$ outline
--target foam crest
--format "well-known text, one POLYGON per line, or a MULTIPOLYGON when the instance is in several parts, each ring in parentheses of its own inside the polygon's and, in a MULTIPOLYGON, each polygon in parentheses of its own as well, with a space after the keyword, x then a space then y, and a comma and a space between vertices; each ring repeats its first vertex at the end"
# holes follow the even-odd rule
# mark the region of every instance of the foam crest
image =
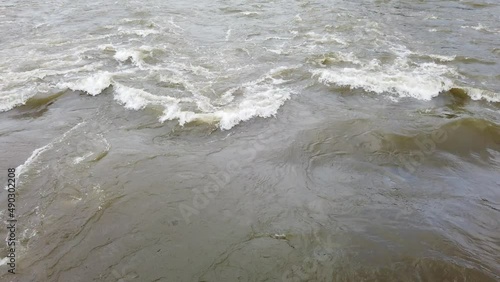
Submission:
MULTIPOLYGON (((0 112, 8 111, 18 106, 24 105, 27 101, 38 93, 46 93, 51 91, 51 89, 55 83, 53 81, 59 77, 70 77, 80 72, 91 72, 102 65, 98 63, 94 63, 76 67, 56 70, 51 68, 58 68, 64 66, 67 62, 52 63, 49 65, 43 63, 39 65, 49 69, 36 69, 19 72, 11 72, 2 73, 3 77, 0 77, 0 86, 4 86, 0 90, 0 112)), ((75 86, 69 83, 58 83, 57 88, 70 88, 75 86)))
POLYGON ((57 86, 60 88, 68 88, 75 91, 82 91, 87 93, 90 95, 95 96, 101 93, 105 89, 109 87, 112 83, 112 75, 108 72, 99 72, 89 77, 78 80, 75 82, 58 83, 57 86))
POLYGON ((114 87, 115 92, 114 99, 128 109, 137 110, 143 109, 147 106, 152 105, 156 105, 165 106, 177 104, 181 102, 192 102, 192 99, 187 98, 181 99, 176 98, 168 96, 160 96, 154 95, 141 89, 137 89, 125 86, 115 82, 114 87))
POLYGON ((406 59, 398 59, 393 65, 380 65, 377 61, 373 61, 359 68, 327 69, 322 69, 312 70, 313 77, 317 77, 320 82, 329 85, 333 84, 341 87, 360 88, 366 91, 380 94, 387 93, 401 97, 411 97, 422 100, 429 100, 439 95, 440 92, 450 89, 453 85, 453 81, 445 75, 455 75, 453 70, 445 66, 433 63, 411 64, 406 59))
POLYGON ((36 94, 36 92, 32 91, 24 91, 20 96, 18 92, 19 91, 8 91, 10 92, 6 92, 1 96, 0 97, 0 112, 3 112, 8 111, 20 105, 21 105, 25 104, 27 100, 36 94))
POLYGON ((245 99, 240 102, 235 110, 228 109, 214 113, 220 120, 220 129, 227 130, 233 127, 243 121, 246 121, 254 117, 269 118, 267 117, 275 116, 279 108, 283 105, 286 100, 290 99, 290 95, 291 91, 286 89, 278 89, 270 86, 261 85, 257 85, 250 87, 245 88, 245 99))
POLYGON ((198 121, 208 123, 216 123, 222 130, 226 130, 230 129, 241 122, 250 120, 255 117, 260 117, 267 118, 276 115, 278 110, 290 96, 291 92, 288 88, 278 87, 287 80, 273 77, 291 69, 288 67, 282 67, 273 69, 260 78, 233 88, 222 94, 219 99, 211 100, 208 97, 202 96, 194 89, 189 90, 193 97, 179 98, 168 96, 155 95, 144 90, 128 87, 114 82, 115 100, 126 108, 133 110, 140 110, 150 106, 159 106, 164 108, 163 113, 159 119, 160 123, 169 120, 177 120, 181 126, 191 122, 198 121), (237 91, 238 97, 234 98, 237 91), (222 99, 224 103, 219 103, 222 99))
POLYGON ((456 56, 454 55, 450 56, 442 55, 432 54, 427 55, 431 58, 438 60, 442 62, 450 62, 456 59, 456 56))
POLYGON ((472 100, 484 100, 490 102, 500 102, 500 94, 490 91, 487 90, 470 87, 461 87, 459 88, 463 89, 472 100))
POLYGON ((141 68, 144 64, 144 60, 143 60, 146 56, 145 52, 149 52, 153 49, 151 47, 143 46, 136 50, 127 49, 123 49, 119 50, 115 53, 114 58, 115 59, 120 62, 124 62, 130 59, 133 64, 141 68))

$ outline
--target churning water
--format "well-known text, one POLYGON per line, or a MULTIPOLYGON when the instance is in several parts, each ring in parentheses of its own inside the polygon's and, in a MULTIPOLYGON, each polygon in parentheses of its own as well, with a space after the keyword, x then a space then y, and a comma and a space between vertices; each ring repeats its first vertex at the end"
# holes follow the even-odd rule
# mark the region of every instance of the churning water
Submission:
MULTIPOLYGON (((17 275, 7 274, 7 259, 2 259, 2 281, 497 281, 500 277, 500 4, 495 0, 425 1, 398 0, 194 1, 135 1, 3 0, 0 4, 0 129, 2 180, 6 184, 7 168, 17 166, 17 275)), ((0 194, 2 219, 7 220, 7 195, 0 194)), ((8 256, 7 245, 0 250, 1 258, 8 256)), ((7 228, 0 229, 0 236, 7 237, 7 228)))

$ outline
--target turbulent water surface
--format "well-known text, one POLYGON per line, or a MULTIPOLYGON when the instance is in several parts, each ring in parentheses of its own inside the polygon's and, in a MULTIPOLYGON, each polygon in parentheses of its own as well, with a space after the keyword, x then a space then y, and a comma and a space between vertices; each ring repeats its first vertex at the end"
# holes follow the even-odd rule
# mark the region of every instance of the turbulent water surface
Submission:
MULTIPOLYGON (((7 258, 2 260, 0 281, 499 281, 500 273, 500 4, 497 0, 236 1, 135 1, 3 0, 0 4, 0 129, 2 181, 6 183, 8 167, 17 167, 17 275, 8 274, 7 258)), ((7 196, 5 191, 0 195, 1 219, 7 220, 7 196)), ((0 250, 2 259, 9 253, 6 244, 0 250)), ((9 230, 1 228, 0 237, 6 238, 9 230)))

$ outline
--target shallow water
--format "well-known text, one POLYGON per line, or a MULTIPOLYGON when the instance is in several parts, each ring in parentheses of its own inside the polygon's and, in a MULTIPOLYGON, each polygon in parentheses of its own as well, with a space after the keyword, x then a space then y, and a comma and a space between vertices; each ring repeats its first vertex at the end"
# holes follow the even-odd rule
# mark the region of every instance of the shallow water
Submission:
MULTIPOLYGON (((10 275, 3 260, 1 281, 495 281, 500 279, 500 5, 494 1, 254 1, 186 1, 175 3, 101 0, 90 4, 59 0, 45 3, 4 0, 0 5, 0 130, 2 178, 6 183, 7 167, 17 167, 18 183, 17 275, 10 275)), ((7 195, 1 194, 2 219, 6 220, 7 195)), ((1 257, 7 256, 7 247, 1 248, 1 257)), ((8 237, 6 228, 2 228, 0 236, 8 237)))

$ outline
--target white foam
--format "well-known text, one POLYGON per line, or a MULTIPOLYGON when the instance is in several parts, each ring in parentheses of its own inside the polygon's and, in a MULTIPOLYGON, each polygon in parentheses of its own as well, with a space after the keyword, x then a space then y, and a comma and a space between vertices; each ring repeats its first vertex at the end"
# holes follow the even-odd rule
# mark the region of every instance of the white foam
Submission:
POLYGON ((84 155, 83 156, 74 158, 73 163, 74 165, 78 164, 84 160, 94 154, 92 153, 94 152, 89 152, 84 155))
POLYGON ((468 26, 470 25, 461 26, 462 29, 467 29, 467 28, 476 30, 477 31, 484 31, 492 33, 499 33, 500 31, 499 29, 493 29, 489 27, 485 26, 484 26, 480 23, 479 23, 475 26, 468 26))
POLYGON ((260 14, 259 12, 251 11, 244 11, 239 13, 242 14, 246 16, 256 15, 260 15, 260 14))
POLYGON ((181 102, 192 102, 192 99, 187 98, 181 99, 176 98, 168 96, 157 96, 140 89, 137 89, 125 86, 115 82, 114 87, 115 92, 114 99, 128 109, 137 110, 143 109, 149 105, 160 105, 164 106, 177 104, 181 102))
POLYGON ((173 18, 172 16, 168 22, 170 24, 176 28, 181 30, 183 31, 185 30, 174 22, 173 18))
POLYGON ((160 119, 161 122, 168 120, 178 120, 180 125, 194 121, 201 121, 209 123, 218 122, 219 126, 222 130, 228 130, 243 121, 247 121, 255 117, 260 117, 267 118, 276 115, 277 111, 290 97, 290 91, 285 89, 277 89, 267 86, 256 86, 246 88, 245 93, 245 98, 236 105, 228 106, 214 112, 208 113, 195 113, 191 111, 182 111, 178 104, 166 107, 162 117, 160 119))
POLYGON ((142 37, 146 37, 152 34, 159 34, 160 32, 160 31, 153 29, 128 29, 121 27, 117 29, 118 30, 120 34, 133 35, 137 35, 142 37))
POLYGON ((426 56, 433 59, 444 62, 454 61, 456 55, 448 56, 433 54, 424 54, 412 52, 402 45, 392 45, 389 49, 399 57, 391 64, 382 65, 379 61, 373 60, 367 63, 360 60, 352 53, 346 53, 338 52, 326 58, 336 61, 352 63, 355 67, 348 68, 326 69, 316 69, 311 71, 313 77, 317 77, 318 81, 328 85, 335 85, 354 89, 358 88, 379 94, 386 93, 391 94, 390 99, 397 102, 398 98, 407 97, 411 97, 422 100, 429 100, 439 95, 441 92, 450 90, 452 88, 459 88, 464 90, 472 100, 484 100, 490 102, 500 102, 500 95, 492 91, 459 85, 455 84, 453 78, 458 76, 455 70, 447 66, 434 63, 416 63, 411 61, 408 56, 414 54, 421 56, 426 56))
POLYGON ((312 31, 311 32, 307 32, 305 35, 310 38, 316 43, 338 43, 342 45, 348 45, 346 41, 341 38, 338 37, 338 35, 328 34, 318 34, 312 31))
MULTIPOLYGON (((89 72, 93 71, 102 65, 102 63, 97 63, 87 64, 83 66, 77 66, 73 68, 54 70, 56 68, 64 67, 67 62, 63 61, 55 63, 50 59, 51 64, 47 64, 48 62, 39 63, 40 69, 35 69, 22 72, 6 72, 4 76, 0 78, 0 82, 5 82, 5 86, 1 84, 0 85, 3 86, 0 90, 0 112, 8 111, 16 107, 24 104, 32 97, 41 92, 48 93, 53 86, 49 81, 51 79, 56 76, 63 76, 65 77, 82 71, 89 72), (47 78, 47 83, 38 81, 40 80, 44 80, 47 78)), ((70 88, 66 86, 61 83, 56 86, 63 88, 70 88)))
POLYGON ((412 51, 405 46, 399 44, 389 43, 390 47, 388 48, 395 54, 399 57, 400 61, 405 60, 411 55, 416 55, 422 57, 429 57, 435 60, 437 60, 443 62, 449 62, 455 60, 456 56, 457 55, 449 55, 429 54, 418 52, 416 52, 412 51))
POLYGON ((136 30, 135 29, 134 34, 138 35, 142 37, 145 37, 152 34, 159 34, 160 32, 161 31, 154 30, 148 29, 150 30, 136 30))
POLYGON ((121 49, 117 50, 113 58, 120 62, 124 62, 130 59, 133 64, 134 65, 142 69, 145 69, 145 65, 144 58, 145 58, 150 55, 150 54, 154 49, 153 47, 144 45, 140 47, 132 49, 121 49))
POLYGON ((187 82, 184 82, 187 87, 193 96, 188 98, 179 98, 167 96, 155 95, 141 89, 137 89, 125 86, 114 82, 115 100, 126 108, 133 110, 140 110, 150 106, 161 106, 165 109, 159 119, 160 122, 171 120, 177 120, 180 125, 195 121, 200 121, 208 123, 217 123, 222 130, 228 130, 243 121, 256 117, 260 117, 267 118, 275 115, 284 102, 290 98, 291 90, 278 86, 287 81, 273 77, 290 68, 291 67, 280 67, 271 70, 266 74, 257 80, 245 83, 226 91, 219 99, 212 101, 208 98, 199 94, 197 90, 187 82), (239 90, 242 95, 235 99, 234 93, 239 90), (224 103, 220 103, 222 99, 224 103))
POLYGON ((95 96, 101 93, 102 91, 110 86, 112 82, 112 75, 108 72, 99 72, 87 78, 81 79, 75 82, 58 83, 57 86, 60 88, 68 88, 75 91, 82 91, 87 93, 90 95, 95 96))
POLYGON ((246 99, 239 103, 236 109, 231 111, 231 110, 218 111, 214 114, 220 119, 220 129, 227 130, 243 121, 246 121, 254 117, 260 117, 267 118, 273 116, 275 116, 279 108, 283 105, 286 100, 290 99, 290 95, 291 91, 287 89, 278 89, 273 87, 256 85, 252 87, 246 87, 245 94, 246 99))
POLYGON ((6 257, 0 260, 0 266, 6 265, 7 263, 10 259, 11 258, 6 257))
POLYGON ((123 50, 118 50, 114 56, 114 57, 117 61, 124 62, 130 59, 134 65, 139 66, 143 65, 143 57, 144 57, 141 51, 136 50, 122 49, 123 50))
POLYGON ((21 105, 25 104, 27 100, 35 95, 36 93, 32 87, 28 90, 25 89, 20 91, 16 89, 16 91, 14 91, 4 92, 0 98, 0 112, 8 111, 20 105, 21 105), (18 93, 21 92, 21 94, 18 93))
POLYGON ((281 49, 272 49, 264 47, 263 48, 267 51, 278 55, 282 55, 283 54, 283 50, 281 49))
POLYGON ((359 68, 327 69, 322 69, 312 70, 313 77, 317 77, 320 82, 328 85, 333 84, 344 87, 356 88, 360 88, 370 92, 374 92, 379 94, 386 93, 392 94, 401 97, 411 97, 423 100, 430 100, 444 90, 449 90, 453 85, 453 81, 445 75, 454 75, 453 70, 445 66, 433 63, 411 64, 405 59, 400 58, 391 65, 380 65, 378 61, 373 61, 359 68))
POLYGON ((480 22, 478 25, 474 26, 462 26, 460 27, 464 29, 468 28, 473 29, 478 31, 482 30, 486 30, 486 27, 481 24, 480 22))

